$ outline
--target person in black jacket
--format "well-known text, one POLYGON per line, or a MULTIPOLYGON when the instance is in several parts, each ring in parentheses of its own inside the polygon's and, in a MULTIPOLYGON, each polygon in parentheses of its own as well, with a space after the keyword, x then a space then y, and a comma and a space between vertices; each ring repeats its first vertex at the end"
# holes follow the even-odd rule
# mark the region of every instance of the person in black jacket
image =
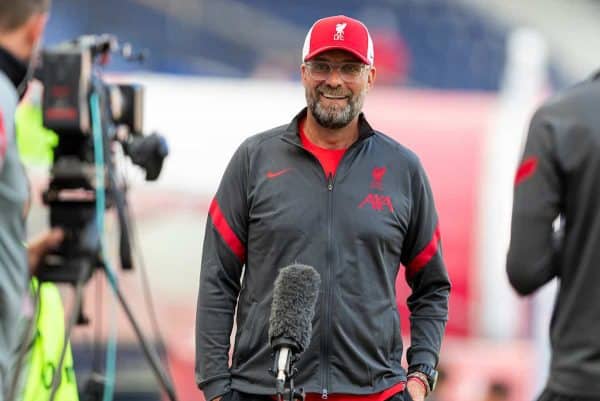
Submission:
POLYGON ((509 280, 519 294, 528 295, 556 277, 560 283, 550 329, 552 354, 549 379, 540 400, 597 400, 600 393, 600 303, 595 300, 600 286, 600 245, 600 115, 597 110, 600 99, 600 80, 595 77, 552 98, 539 108, 532 119, 521 164, 517 172, 515 184, 510 247, 508 252, 507 269, 509 280))
POLYGON ((275 391, 275 378, 268 372, 274 363, 267 334, 274 281, 280 269, 295 262, 314 266, 322 277, 310 344, 297 363, 296 386, 305 388, 308 400, 321 399, 340 401, 346 399, 377 401, 408 396, 421 401, 435 385, 436 367, 447 316, 450 285, 441 252, 440 231, 432 194, 424 169, 414 153, 371 127, 361 112, 364 101, 376 78, 373 44, 367 29, 361 22, 341 15, 318 20, 310 29, 303 48, 301 74, 308 105, 288 124, 248 138, 236 151, 225 172, 209 211, 204 242, 196 323, 196 379, 207 400, 270 400, 275 391), (411 312, 411 346, 407 352, 408 374, 401 365, 403 349, 395 288, 396 277, 403 272, 413 291, 407 302, 411 312), (231 364, 229 360, 230 337, 235 313, 237 329, 231 364))

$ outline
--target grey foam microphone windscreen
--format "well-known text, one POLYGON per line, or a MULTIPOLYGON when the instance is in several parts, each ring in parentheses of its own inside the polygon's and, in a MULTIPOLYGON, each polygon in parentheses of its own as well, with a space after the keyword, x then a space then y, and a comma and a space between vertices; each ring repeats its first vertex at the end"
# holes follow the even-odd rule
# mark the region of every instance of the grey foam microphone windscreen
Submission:
POLYGON ((313 267, 300 264, 295 264, 282 268, 274 283, 273 297, 269 322, 269 342, 274 349, 278 343, 292 347, 296 357, 305 350, 310 341, 312 330, 312 319, 314 315, 316 302, 321 282, 320 275, 313 267))

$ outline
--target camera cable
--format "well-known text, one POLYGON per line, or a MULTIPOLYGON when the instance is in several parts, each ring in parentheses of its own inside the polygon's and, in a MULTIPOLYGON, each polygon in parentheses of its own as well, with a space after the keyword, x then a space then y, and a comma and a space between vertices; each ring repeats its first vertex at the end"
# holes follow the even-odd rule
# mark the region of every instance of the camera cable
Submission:
MULTIPOLYGON (((96 180, 96 222, 99 235, 101 254, 105 265, 104 270, 110 284, 114 289, 117 285, 117 277, 106 255, 103 237, 104 231, 105 193, 104 146, 102 132, 100 112, 99 97, 97 93, 93 93, 90 98, 90 105, 92 120, 92 129, 94 145, 94 153, 96 180)), ((112 297, 110 314, 113 318, 110 325, 109 337, 107 341, 106 351, 105 376, 103 396, 103 401, 109 401, 113 399, 116 371, 117 333, 116 310, 116 303, 112 297)))
MULTIPOLYGON (((127 304, 118 285, 117 278, 106 256, 101 236, 101 243, 102 255, 104 262, 104 269, 109 283, 116 297, 121 305, 139 340, 143 351, 157 378, 171 401, 177 400, 172 380, 159 365, 155 352, 149 345, 131 310, 127 304)), ((92 112, 92 127, 94 139, 94 150, 96 166, 96 208, 97 226, 101 234, 103 233, 104 210, 105 200, 104 181, 105 183, 104 168, 103 138, 101 128, 100 111, 98 93, 93 93, 90 98, 90 105, 92 112)), ((108 342, 106 354, 106 379, 104 388, 103 401, 111 401, 114 389, 116 357, 116 322, 108 342)), ((109 179, 114 177, 110 174, 112 165, 108 164, 109 179)))

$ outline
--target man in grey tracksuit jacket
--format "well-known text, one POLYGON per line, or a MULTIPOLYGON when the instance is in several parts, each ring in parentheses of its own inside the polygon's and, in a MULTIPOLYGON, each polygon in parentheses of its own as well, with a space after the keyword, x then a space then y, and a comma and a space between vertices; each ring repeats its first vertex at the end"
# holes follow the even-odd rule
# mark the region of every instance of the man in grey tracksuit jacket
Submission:
MULTIPOLYGON (((256 395, 274 394, 275 379, 268 372, 273 363, 267 332, 275 278, 281 268, 296 262, 313 266, 320 274, 322 282, 316 308, 310 345, 296 365, 298 372, 295 382, 313 397, 325 398, 342 395, 379 396, 389 389, 403 390, 408 374, 401 365, 403 349, 395 288, 396 276, 404 274, 413 291, 407 302, 411 312, 411 346, 408 350, 408 362, 414 376, 435 369, 447 316, 447 305, 450 285, 442 257, 439 225, 432 194, 424 169, 414 153, 370 126, 359 107, 374 77, 374 68, 365 36, 364 47, 350 43, 366 31, 361 22, 337 15, 318 21, 308 34, 302 69, 308 104, 290 123, 251 137, 239 147, 229 164, 210 208, 204 243, 197 315, 196 380, 208 401, 235 391, 256 395), (325 133, 332 141, 347 134, 350 139, 334 174, 328 173, 314 142, 324 137, 314 132, 325 133), (231 365, 228 351, 236 307, 237 332, 231 365), (329 44, 332 38, 340 38, 341 26, 346 40, 329 44), (339 73, 332 70, 339 65, 339 73)), ((420 385, 409 380, 408 393, 420 400, 427 391, 417 390, 420 385)))
MULTIPOLYGON (((28 279, 27 256, 24 245, 25 235, 25 204, 28 198, 27 180, 19 158, 14 132, 14 114, 18 100, 15 83, 9 76, 14 79, 18 77, 18 62, 8 52, 0 48, 0 116, 0 378, 2 382, 2 388, 7 385, 8 368, 11 358, 16 347, 17 335, 16 328, 23 298, 26 291, 28 279)), ((26 71, 23 65, 22 72, 26 71)), ((21 77, 25 76, 24 72, 21 77)))
POLYGON ((518 170, 515 183, 511 238, 507 264, 508 276, 513 287, 522 295, 528 295, 556 277, 560 283, 550 328, 550 340, 552 351, 550 374, 541 400, 598 400, 600 396, 600 304, 598 298, 600 284, 600 73, 596 76, 565 91, 552 98, 539 108, 532 119, 521 164, 518 170), (552 227, 559 215, 561 224, 558 232, 552 227))

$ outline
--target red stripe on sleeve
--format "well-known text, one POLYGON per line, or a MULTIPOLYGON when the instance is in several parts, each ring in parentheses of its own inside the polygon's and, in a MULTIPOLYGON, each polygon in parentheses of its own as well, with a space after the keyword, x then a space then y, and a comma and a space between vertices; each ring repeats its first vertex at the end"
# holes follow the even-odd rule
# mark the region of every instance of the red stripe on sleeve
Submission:
POLYGON ((434 233, 433 237, 429 243, 425 247, 408 265, 406 275, 408 280, 411 280, 414 276, 417 273, 431 260, 438 250, 439 243, 440 237, 440 233, 439 226, 437 226, 434 233))
POLYGON ((515 186, 519 184, 526 179, 532 176, 535 172, 537 168, 538 162, 538 158, 533 156, 524 160, 518 169, 515 178, 515 186))
POLYGON ((214 198, 209 208, 209 214, 216 229, 227 245, 243 264, 245 260, 245 248, 243 244, 229 225, 224 216, 216 199, 214 198))

